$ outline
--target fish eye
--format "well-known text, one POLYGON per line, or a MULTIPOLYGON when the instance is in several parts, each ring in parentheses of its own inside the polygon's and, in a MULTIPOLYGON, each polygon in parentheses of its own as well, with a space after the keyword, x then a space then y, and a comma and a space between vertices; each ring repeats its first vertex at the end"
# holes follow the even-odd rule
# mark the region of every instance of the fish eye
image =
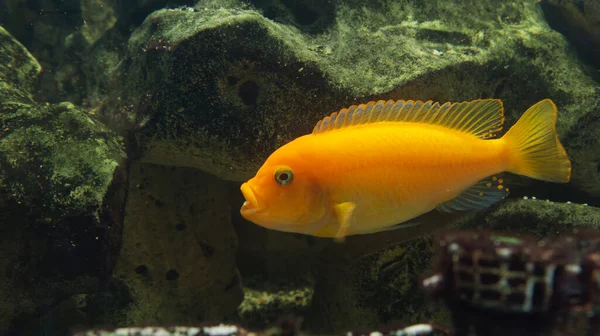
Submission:
POLYGON ((277 183, 281 185, 285 185, 290 184, 293 180, 293 173, 291 169, 287 168, 281 168, 276 170, 274 177, 277 183))

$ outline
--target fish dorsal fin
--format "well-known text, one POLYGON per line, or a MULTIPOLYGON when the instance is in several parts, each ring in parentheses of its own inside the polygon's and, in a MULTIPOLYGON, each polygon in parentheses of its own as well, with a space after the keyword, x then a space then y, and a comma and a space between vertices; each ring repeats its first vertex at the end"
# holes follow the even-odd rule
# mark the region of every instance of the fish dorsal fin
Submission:
POLYGON ((493 137, 501 130, 504 121, 503 104, 499 99, 481 99, 471 101, 454 103, 448 102, 441 104, 430 100, 425 102, 421 101, 405 100, 372 101, 365 104, 353 105, 335 112, 319 121, 313 129, 312 134, 318 134, 338 129, 370 123, 389 122, 401 122, 420 123, 432 125, 437 125, 473 135, 483 139, 493 137))
POLYGON ((509 189, 502 185, 503 181, 500 177, 494 176, 482 180, 478 182, 464 191, 456 197, 437 206, 436 209, 443 212, 466 211, 486 208, 503 199, 509 194, 509 189))

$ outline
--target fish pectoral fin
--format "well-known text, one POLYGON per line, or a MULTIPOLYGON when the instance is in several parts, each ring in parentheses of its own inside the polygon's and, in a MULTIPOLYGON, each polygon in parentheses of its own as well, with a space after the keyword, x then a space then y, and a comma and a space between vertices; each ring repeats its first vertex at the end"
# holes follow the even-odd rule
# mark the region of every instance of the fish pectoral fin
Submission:
POLYGON ((464 211, 487 208, 493 204, 498 202, 505 198, 510 191, 502 185, 503 180, 495 175, 484 179, 478 182, 464 191, 456 197, 437 206, 436 209, 440 211, 447 212, 464 211))
POLYGON ((337 220, 339 224, 339 228, 337 232, 334 237, 335 242, 343 242, 350 226, 350 222, 352 214, 356 206, 356 204, 352 202, 345 202, 334 205, 334 210, 337 220))

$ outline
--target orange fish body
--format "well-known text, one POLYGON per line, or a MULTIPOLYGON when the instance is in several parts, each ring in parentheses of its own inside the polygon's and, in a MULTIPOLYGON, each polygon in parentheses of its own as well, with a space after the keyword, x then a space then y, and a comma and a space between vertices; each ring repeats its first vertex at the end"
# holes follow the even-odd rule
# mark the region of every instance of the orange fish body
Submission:
POLYGON ((245 218, 259 225, 272 229, 341 239, 345 236, 372 233, 410 225, 410 220, 432 210, 452 211, 484 208, 504 198, 508 190, 493 175, 507 171, 549 181, 568 182, 570 175, 571 165, 555 133, 556 108, 550 100, 544 100, 530 108, 513 128, 501 139, 491 139, 501 128, 504 119, 502 103, 494 98, 469 102, 439 104, 430 102, 396 101, 379 101, 343 109, 318 123, 311 134, 300 137, 274 151, 254 177, 242 185, 241 190, 247 200, 240 211, 245 218))

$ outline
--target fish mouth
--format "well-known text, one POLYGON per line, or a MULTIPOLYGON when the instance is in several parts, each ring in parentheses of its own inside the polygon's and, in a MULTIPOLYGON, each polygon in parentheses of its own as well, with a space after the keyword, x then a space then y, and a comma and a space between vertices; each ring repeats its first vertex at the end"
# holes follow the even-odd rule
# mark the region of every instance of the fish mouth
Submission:
POLYGON ((255 194, 248 183, 246 182, 241 185, 240 189, 245 199, 245 201, 242 206, 240 210, 241 214, 245 217, 253 214, 261 210, 255 194))

